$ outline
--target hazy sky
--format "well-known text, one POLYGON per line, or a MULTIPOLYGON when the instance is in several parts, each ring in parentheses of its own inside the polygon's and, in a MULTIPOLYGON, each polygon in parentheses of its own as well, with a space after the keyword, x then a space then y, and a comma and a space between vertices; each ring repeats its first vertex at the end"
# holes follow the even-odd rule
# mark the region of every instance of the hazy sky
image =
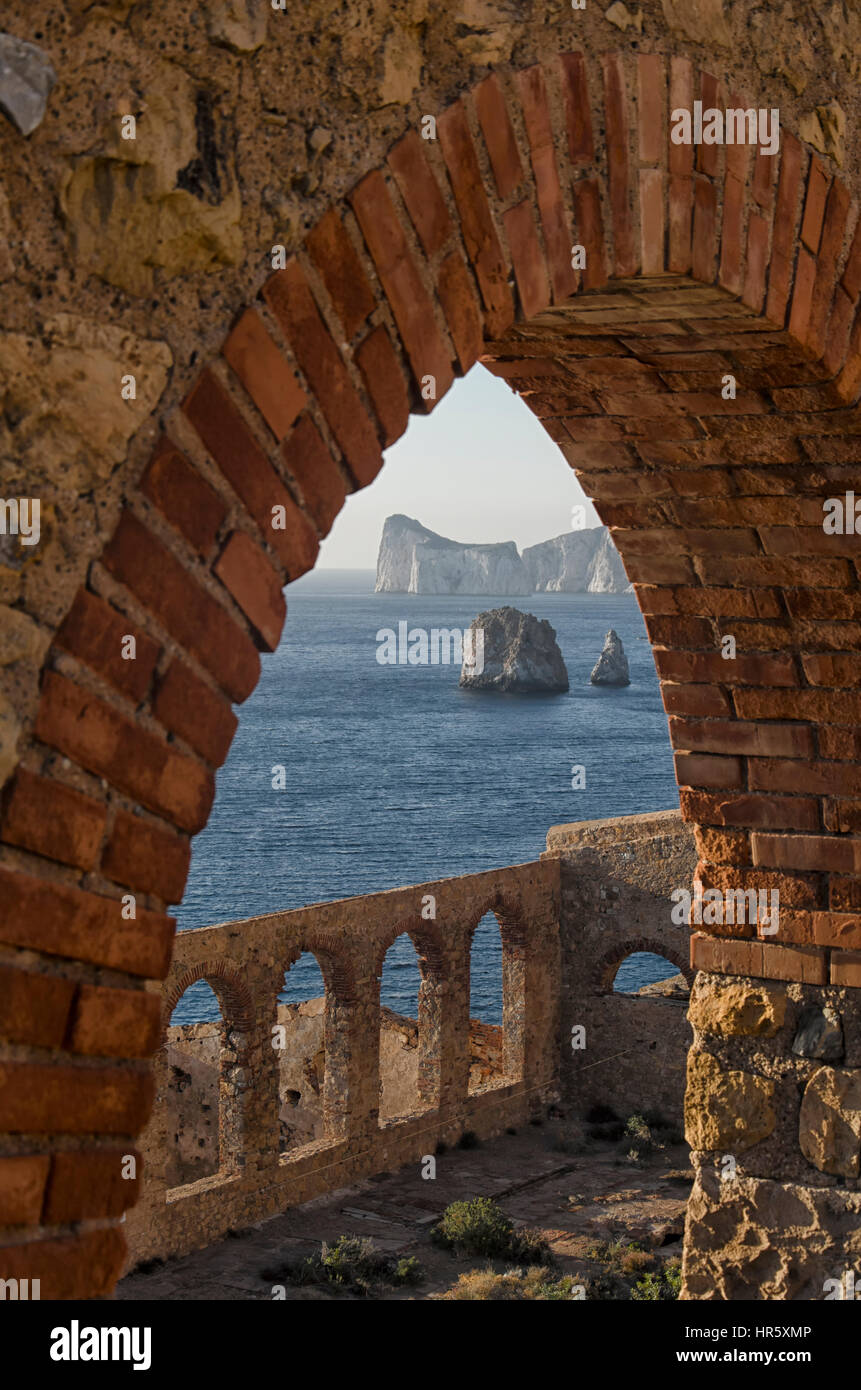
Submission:
POLYGON ((567 461, 526 406, 505 383, 477 364, 465 378, 458 379, 430 416, 412 416, 406 434, 386 452, 383 471, 370 486, 349 498, 322 546, 318 567, 375 569, 381 531, 387 515, 403 513, 444 536, 460 542, 493 542, 514 540, 520 549, 572 530, 571 506, 586 502, 586 526, 599 525, 597 515, 584 496, 567 461))

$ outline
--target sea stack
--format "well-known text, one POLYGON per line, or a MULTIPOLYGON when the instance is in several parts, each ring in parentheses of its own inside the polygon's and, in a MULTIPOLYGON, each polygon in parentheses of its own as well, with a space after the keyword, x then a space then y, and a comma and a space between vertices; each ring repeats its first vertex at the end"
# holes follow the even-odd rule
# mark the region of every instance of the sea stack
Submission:
POLYGON ((467 689, 515 693, 567 692, 569 688, 568 675, 553 627, 546 621, 511 607, 504 607, 479 614, 471 625, 469 638, 464 641, 465 657, 459 685, 467 689))
POLYGON ((621 640, 614 629, 610 629, 605 638, 603 649, 589 679, 593 685, 626 686, 630 685, 630 679, 628 663, 621 640))

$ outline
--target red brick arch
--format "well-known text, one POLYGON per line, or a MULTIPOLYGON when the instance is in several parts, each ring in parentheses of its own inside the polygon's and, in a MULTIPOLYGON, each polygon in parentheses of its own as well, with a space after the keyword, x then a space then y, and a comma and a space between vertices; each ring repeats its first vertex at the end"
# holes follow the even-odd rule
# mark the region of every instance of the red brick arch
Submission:
POLYGON ((674 949, 658 939, 637 937, 621 943, 605 953, 599 962, 594 977, 596 990, 600 992, 612 992, 616 975, 621 964, 631 955, 641 953, 651 953, 670 961, 685 978, 688 988, 693 985, 694 973, 687 961, 680 957, 674 949))
POLYGON ((188 970, 178 979, 173 982, 166 995, 163 1016, 166 1027, 182 997, 191 986, 199 981, 207 983, 216 995, 225 1029, 236 1029, 241 1033, 250 1033, 254 1023, 254 1006, 250 992, 240 977, 223 961, 218 960, 210 962, 204 962, 188 970))
POLYGON ((165 909, 183 893, 191 836, 204 826, 237 721, 230 705, 249 696, 286 617, 281 584, 308 571, 347 494, 372 482, 412 411, 433 408, 421 391, 434 378, 436 400, 481 356, 519 390, 560 446, 613 533, 647 620, 669 717, 684 815, 696 824, 705 882, 780 881, 787 906, 780 944, 753 940, 754 927, 695 937, 695 965, 732 972, 861 986, 859 803, 859 586, 853 538, 823 534, 822 498, 858 488, 861 240, 844 183, 787 130, 775 160, 741 147, 677 147, 668 140, 668 111, 693 103, 745 105, 684 58, 573 55, 542 68, 494 73, 439 115, 437 142, 410 133, 321 220, 237 319, 162 436, 104 554, 92 567, 47 656, 33 743, 4 797, 0 836, 16 852, 0 866, 0 942, 28 954, 0 971, 10 1041, 34 1049, 31 1060, 2 1063, 2 1123, 17 1159, 0 1159, 0 1189, 24 1192, 17 1233, 38 1237, 4 1251, 3 1274, 42 1278, 46 1296, 98 1294, 109 1290, 124 1256, 119 1229, 39 1238, 54 1135, 79 1135, 81 1170, 93 1159, 91 1136, 138 1134, 151 1106, 151 982, 167 975, 174 926, 165 909), (106 782, 103 802, 63 784, 62 757, 106 782), (718 640, 730 628, 739 648, 735 662, 723 661, 718 640), (137 636, 137 661, 120 660, 120 638, 137 636), (724 374, 738 377, 737 399, 721 399, 724 374), (570 265, 573 244, 588 252, 582 275, 570 265), (54 973, 56 961, 78 963, 73 981, 54 973), (126 1021, 122 1052, 114 1049, 118 1009, 126 1021), (122 917, 121 896, 136 896, 135 919, 122 917))

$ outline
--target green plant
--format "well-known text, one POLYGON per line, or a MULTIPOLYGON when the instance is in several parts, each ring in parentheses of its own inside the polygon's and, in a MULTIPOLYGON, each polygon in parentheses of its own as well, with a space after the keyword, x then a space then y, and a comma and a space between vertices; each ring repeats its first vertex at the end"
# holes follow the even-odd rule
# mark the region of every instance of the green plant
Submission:
POLYGON ((646 1274, 633 1288, 631 1292, 632 1299, 638 1301, 670 1301, 678 1299, 681 1286, 681 1266, 678 1260, 674 1259, 667 1262, 659 1271, 646 1274))
POLYGON ((456 1285, 439 1297, 445 1300, 492 1301, 570 1300, 577 1285, 575 1279, 569 1276, 555 1278, 546 1266, 534 1266, 526 1269, 515 1268, 500 1274, 489 1267, 483 1270, 472 1270, 459 1276, 456 1285))
POLYGON ((322 1245, 320 1253, 298 1262, 288 1262, 261 1271, 261 1278, 274 1282, 300 1286, 312 1284, 330 1284, 347 1291, 366 1295, 378 1287, 412 1285, 420 1282, 424 1275, 416 1257, 395 1257, 378 1251, 371 1240, 361 1237, 342 1235, 335 1243, 322 1245))
POLYGON ((453 1250, 458 1254, 524 1261, 546 1261, 549 1257, 548 1247, 539 1233, 525 1229, 515 1230, 512 1222, 489 1197, 479 1197, 471 1200, 452 1203, 445 1211, 439 1223, 433 1227, 430 1234, 433 1242, 441 1248, 453 1250))

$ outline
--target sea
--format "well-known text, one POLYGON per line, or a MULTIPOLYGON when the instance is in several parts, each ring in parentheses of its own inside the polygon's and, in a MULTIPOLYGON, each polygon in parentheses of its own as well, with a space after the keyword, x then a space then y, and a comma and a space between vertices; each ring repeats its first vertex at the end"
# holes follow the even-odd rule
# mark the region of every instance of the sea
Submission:
MULTIPOLYGON (((374 594, 374 571, 322 569, 287 586, 288 619, 278 650, 264 657, 261 683, 239 711, 239 726, 230 754, 217 776, 217 797, 208 825, 195 840, 187 892, 177 915, 179 931, 534 860, 542 853, 548 828, 556 824, 675 808, 678 800, 665 713, 644 623, 633 595, 533 594, 525 598, 374 594), (500 695, 459 689, 458 665, 382 665, 377 658, 384 628, 467 628, 479 612, 512 605, 551 622, 567 667, 571 689, 565 694, 500 695), (626 688, 592 687, 589 677, 610 627, 622 637, 632 683, 626 688)), ((491 914, 478 927, 473 944, 471 1014, 488 1022, 501 1022, 501 942, 491 914)), ((388 952, 381 982, 381 1003, 416 1018, 419 976, 413 945, 402 936, 388 952)), ((627 992, 677 972, 659 957, 639 953, 622 964, 614 987, 627 992)), ((305 954, 288 973, 280 999, 293 1003, 325 992, 316 960, 305 954)), ((220 1017, 210 986, 200 981, 185 992, 172 1017, 175 1023, 208 1021, 220 1017)))

